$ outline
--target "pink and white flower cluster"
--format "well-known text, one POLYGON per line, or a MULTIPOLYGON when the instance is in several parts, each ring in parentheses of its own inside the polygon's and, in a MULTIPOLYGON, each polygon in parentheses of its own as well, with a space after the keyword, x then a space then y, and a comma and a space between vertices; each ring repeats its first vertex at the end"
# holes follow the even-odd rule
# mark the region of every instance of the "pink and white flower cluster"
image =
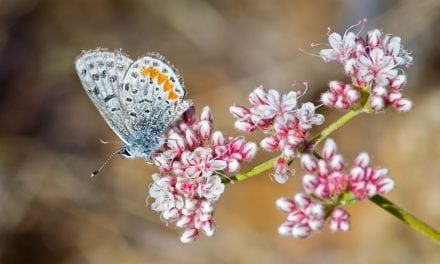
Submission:
POLYGON ((370 198, 377 194, 385 194, 391 191, 394 187, 394 181, 388 177, 386 168, 374 168, 370 167, 370 159, 368 154, 364 152, 358 155, 354 162, 354 166, 348 173, 344 172, 344 159, 341 155, 337 153, 337 145, 332 139, 328 139, 325 143, 320 155, 320 160, 310 154, 303 154, 301 160, 301 165, 308 173, 303 176, 303 187, 306 193, 297 194, 294 199, 282 198, 278 199, 277 206, 280 210, 289 214, 286 222, 281 225, 279 233, 283 235, 293 235, 294 237, 303 238, 309 236, 312 231, 317 231, 322 227, 325 220, 326 212, 326 205, 331 208, 330 221, 329 226, 332 231, 347 231, 350 226, 350 216, 345 210, 341 208, 342 204, 347 203, 347 196, 353 201, 358 201, 370 198), (320 202, 314 203, 312 197, 320 202))
MULTIPOLYGON (((362 89, 368 89, 370 96, 369 102, 370 106, 375 112, 382 111, 387 105, 391 105, 399 111, 405 112, 411 110, 412 102, 401 94, 402 90, 406 83, 406 75, 404 74, 403 67, 409 67, 412 63, 413 59, 410 52, 404 49, 400 37, 386 34, 377 29, 371 30, 363 37, 350 31, 352 27, 347 30, 343 36, 335 32, 329 34, 328 39, 330 48, 321 50, 319 54, 325 61, 337 61, 343 64, 345 73, 352 79, 353 85, 362 89)), ((358 102, 360 96, 359 91, 339 82, 337 86, 334 81, 330 82, 330 89, 322 95, 321 100, 327 106, 345 110, 351 107, 358 102)), ((367 22, 362 19, 356 26, 367 22)))
POLYGON ((242 162, 252 160, 257 150, 257 145, 252 142, 246 142, 243 137, 227 138, 219 131, 212 132, 212 115, 209 108, 205 106, 198 121, 196 119, 194 108, 190 108, 183 116, 181 120, 169 131, 166 142, 163 148, 154 159, 155 165, 159 167, 160 172, 153 175, 153 182, 149 191, 149 197, 154 200, 151 206, 152 210, 159 212, 163 220, 167 222, 175 222, 176 226, 184 229, 180 239, 185 243, 194 241, 202 230, 208 236, 214 236, 216 225, 213 218, 215 203, 224 191, 225 187, 221 177, 238 171, 242 162))
MULTIPOLYGON (((231 106, 230 111, 236 120, 235 123, 235 128, 242 131, 250 132, 254 131, 258 128, 262 129, 267 136, 261 140, 260 145, 265 151, 280 151, 287 160, 293 159, 297 154, 297 149, 300 144, 304 143, 313 125, 320 125, 325 121, 323 116, 315 113, 315 105, 309 102, 305 103, 298 107, 297 100, 298 92, 292 91, 281 95, 277 90, 272 90, 266 91, 263 87, 258 87, 248 96, 252 107, 236 106, 231 106)), ((276 181, 283 182, 286 180, 275 177, 276 181)), ((286 169, 284 165, 280 160, 279 164, 284 166, 280 170, 286 169)))

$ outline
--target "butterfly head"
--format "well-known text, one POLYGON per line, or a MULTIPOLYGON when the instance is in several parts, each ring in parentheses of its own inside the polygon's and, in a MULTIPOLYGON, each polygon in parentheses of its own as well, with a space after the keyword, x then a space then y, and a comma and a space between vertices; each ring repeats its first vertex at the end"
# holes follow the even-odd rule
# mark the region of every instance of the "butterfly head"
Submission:
POLYGON ((132 145, 124 144, 121 148, 118 153, 122 158, 127 159, 143 158, 147 161, 151 159, 152 154, 163 144, 164 140, 162 138, 158 139, 153 141, 155 142, 150 142, 153 144, 134 144, 132 145))

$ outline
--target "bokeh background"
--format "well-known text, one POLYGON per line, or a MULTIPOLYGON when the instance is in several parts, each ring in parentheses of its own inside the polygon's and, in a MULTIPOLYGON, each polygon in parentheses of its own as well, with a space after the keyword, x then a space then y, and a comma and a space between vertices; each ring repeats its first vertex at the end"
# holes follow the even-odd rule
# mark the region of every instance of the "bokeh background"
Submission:
MULTIPOLYGON (((351 160, 361 151, 370 151, 374 164, 388 167, 397 184, 394 192, 387 197, 435 227, 440 228, 440 38, 440 0, 364 1, 253 1, 249 0, 227 1, 178 0, 174 1, 100 0, 59 1, 55 0, 0 0, 0 263, 440 263, 439 247, 369 202, 348 206, 353 218, 351 232, 333 234, 326 229, 304 241, 278 236, 276 230, 286 216, 275 209, 274 202, 279 196, 290 196, 299 189, 301 169, 294 166, 296 177, 283 186, 274 183, 268 174, 228 186, 217 207, 216 216, 218 231, 214 238, 201 237, 195 244, 183 245, 178 241, 179 231, 162 223, 158 215, 145 207, 145 200, 154 168, 139 160, 129 161, 116 158, 95 178, 89 178, 90 172, 97 168, 117 146, 100 144, 99 138, 110 141, 117 139, 97 112, 85 93, 74 71, 73 62, 81 50, 102 47, 121 50, 135 58, 148 51, 159 51, 183 73, 190 97, 198 108, 208 104, 214 112, 216 128, 236 136, 228 107, 233 104, 246 104, 248 94, 257 84, 287 92, 294 80, 309 80, 310 90, 304 99, 316 101, 330 79, 344 79, 339 63, 324 63, 319 58, 299 53, 299 46, 315 52, 308 43, 326 41, 327 25, 340 33, 363 17, 369 18, 368 28, 376 27, 402 37, 408 48, 413 50, 415 65, 407 70, 409 82, 405 91, 415 104, 411 113, 400 114, 391 109, 385 114, 358 117, 333 135, 347 159, 351 160)), ((329 123, 340 115, 321 108, 329 123)), ((272 156, 261 152, 254 165, 272 156)))

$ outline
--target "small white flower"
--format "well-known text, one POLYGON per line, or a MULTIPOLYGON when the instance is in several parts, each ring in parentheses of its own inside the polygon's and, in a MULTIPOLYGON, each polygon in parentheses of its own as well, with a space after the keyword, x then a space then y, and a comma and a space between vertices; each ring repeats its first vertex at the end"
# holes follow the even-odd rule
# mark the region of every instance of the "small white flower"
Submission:
POLYGON ((258 105, 256 109, 256 114, 264 119, 271 119, 277 116, 282 116, 286 113, 292 112, 295 108, 297 104, 297 97, 295 91, 290 91, 289 93, 281 95, 281 99, 279 92, 275 90, 269 90, 267 97, 267 104, 258 105))
POLYGON ((375 48, 368 54, 362 55, 359 59, 359 68, 358 77, 366 83, 373 81, 378 85, 385 86, 389 84, 390 80, 394 79, 398 75, 398 71, 394 68, 397 66, 391 56, 386 56, 381 48, 375 48))
POLYGON ((300 122, 300 127, 303 129, 309 129, 314 125, 321 125, 324 121, 324 116, 320 114, 316 114, 315 111, 315 107, 313 103, 309 102, 302 104, 302 108, 298 110, 297 115, 296 115, 300 122))
POLYGON ((326 61, 330 61, 337 60, 343 63, 349 59, 354 51, 356 47, 356 35, 352 32, 347 32, 343 37, 339 34, 334 32, 329 35, 328 39, 331 49, 324 49, 320 51, 320 56, 326 61))

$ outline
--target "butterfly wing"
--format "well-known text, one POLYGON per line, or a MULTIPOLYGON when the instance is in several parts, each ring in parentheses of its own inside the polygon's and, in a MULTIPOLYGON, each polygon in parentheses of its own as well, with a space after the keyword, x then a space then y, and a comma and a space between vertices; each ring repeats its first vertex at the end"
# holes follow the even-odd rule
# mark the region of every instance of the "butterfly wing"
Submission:
POLYGON ((122 90, 124 77, 129 67, 132 63, 132 60, 118 51, 113 52, 101 49, 98 49, 84 52, 76 59, 75 64, 77 73, 85 90, 100 113, 112 130, 127 144, 131 135, 130 131, 125 124, 123 107, 119 98, 119 91, 122 90))
POLYGON ((145 144, 151 144, 147 138, 162 137, 163 132, 192 104, 188 101, 184 101, 185 92, 183 81, 176 69, 168 63, 164 57, 156 53, 150 53, 141 57, 130 66, 124 79, 124 86, 122 90, 119 90, 119 97, 123 106, 126 118, 125 123, 130 130, 130 134, 135 134, 139 136, 139 141, 145 144), (146 141, 141 141, 146 138, 146 141))

